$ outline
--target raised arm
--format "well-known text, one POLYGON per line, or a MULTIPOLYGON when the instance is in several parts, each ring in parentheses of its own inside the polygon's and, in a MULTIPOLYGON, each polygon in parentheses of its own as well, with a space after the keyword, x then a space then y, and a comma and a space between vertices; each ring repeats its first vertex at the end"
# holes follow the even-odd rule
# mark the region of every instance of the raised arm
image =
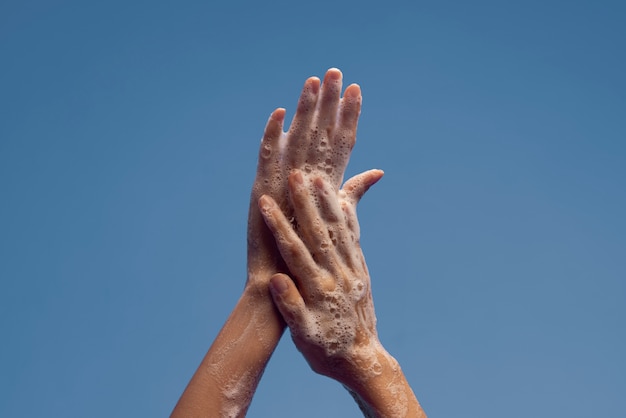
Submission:
POLYGON ((257 203, 261 195, 271 196, 286 213, 291 213, 287 197, 287 179, 290 172, 296 169, 323 175, 335 184, 340 185, 354 143, 361 102, 360 88, 356 85, 349 86, 341 99, 342 75, 339 70, 329 69, 321 86, 318 78, 312 77, 305 82, 294 118, 287 133, 283 133, 285 110, 281 108, 274 111, 268 121, 260 147, 256 179, 252 190, 248 224, 248 274, 243 294, 192 378, 172 413, 172 417, 242 417, 246 412, 264 369, 285 328, 281 315, 277 312, 269 292, 269 279, 277 272, 289 272, 259 211, 257 203))
POLYGON ((383 347, 378 338, 368 270, 359 243, 360 234, 355 205, 368 188, 382 177, 382 170, 370 170, 349 180, 340 192, 330 183, 317 176, 295 171, 289 178, 290 192, 295 218, 294 226, 271 197, 265 195, 258 201, 265 220, 272 231, 282 255, 292 274, 293 280, 285 274, 278 274, 272 277, 270 286, 275 303, 289 327, 295 344, 315 372, 328 376, 342 383, 351 392, 366 417, 411 418, 426 417, 408 383, 398 363, 383 347))

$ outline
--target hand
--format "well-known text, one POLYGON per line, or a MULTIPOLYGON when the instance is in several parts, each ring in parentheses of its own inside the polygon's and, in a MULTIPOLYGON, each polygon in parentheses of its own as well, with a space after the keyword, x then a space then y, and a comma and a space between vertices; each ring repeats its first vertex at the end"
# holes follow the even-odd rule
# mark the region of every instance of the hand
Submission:
POLYGON ((287 271, 271 233, 267 228, 257 206, 258 200, 263 194, 273 198, 286 214, 290 216, 291 210, 287 200, 287 178, 293 169, 299 169, 305 172, 315 173, 323 177, 338 188, 341 183, 356 137, 357 124, 361 106, 361 94, 359 86, 355 84, 349 86, 341 99, 342 75, 338 69, 329 69, 326 74, 320 90, 320 80, 313 76, 306 81, 299 100, 297 110, 287 133, 282 132, 285 110, 280 108, 273 112, 267 124, 259 153, 257 173, 252 190, 248 224, 248 284, 252 283, 267 286, 271 275, 280 271, 287 271))
POLYGON ((263 196, 258 200, 262 214, 295 281, 285 274, 274 274, 269 281, 274 302, 291 331, 294 342, 314 371, 340 381, 352 394, 365 416, 383 418, 399 417, 426 418, 398 363, 381 345, 378 338, 369 275, 359 243, 360 235, 355 206, 368 188, 379 180, 383 174, 381 170, 370 170, 348 180, 341 191, 317 174, 309 175, 296 170, 289 176, 289 189, 295 224, 291 223, 271 196, 263 196))
POLYGON ((374 307, 372 299, 369 274, 359 243, 360 234, 356 211, 356 205, 367 189, 382 177, 383 171, 371 170, 351 178, 339 192, 328 180, 294 171, 289 178, 289 188, 296 224, 297 232, 274 199, 266 195, 260 198, 259 204, 264 218, 295 281, 282 273, 271 278, 272 293, 275 303, 291 331, 293 340, 314 371, 350 385, 355 377, 360 378, 370 374, 380 373, 381 366, 378 362, 378 355, 382 348, 378 340, 374 307))

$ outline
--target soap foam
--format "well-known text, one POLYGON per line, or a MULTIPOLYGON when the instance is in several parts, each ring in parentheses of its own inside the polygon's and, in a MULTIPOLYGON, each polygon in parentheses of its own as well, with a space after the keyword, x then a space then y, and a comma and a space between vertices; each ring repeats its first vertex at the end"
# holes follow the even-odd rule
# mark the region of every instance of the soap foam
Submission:
POLYGON ((252 398, 251 388, 255 387, 254 377, 250 371, 246 371, 242 376, 229 380, 222 390, 222 393, 225 401, 220 414, 220 418, 237 418, 245 416, 245 411, 252 398))

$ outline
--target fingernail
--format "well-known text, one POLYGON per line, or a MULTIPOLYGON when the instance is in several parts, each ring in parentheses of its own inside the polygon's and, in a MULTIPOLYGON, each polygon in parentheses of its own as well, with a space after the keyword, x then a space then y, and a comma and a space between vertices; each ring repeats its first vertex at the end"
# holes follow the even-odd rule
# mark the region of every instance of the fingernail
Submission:
POLYGON ((273 206, 271 200, 266 196, 264 195, 260 197, 259 201, 259 205, 261 209, 261 210, 266 211, 270 210, 272 207, 273 206))
POLYGON ((309 77, 311 78, 307 79, 306 84, 307 88, 310 89, 310 92, 315 95, 319 92, 320 82, 319 78, 315 77, 309 77))
POLYGON ((282 293, 286 292, 289 287, 287 280, 284 276, 276 276, 271 279, 270 283, 272 291, 273 291, 278 294, 282 294, 282 293))
POLYGON ((295 171, 293 175, 293 177, 294 181, 298 184, 303 184, 304 182, 304 180, 301 172, 299 171, 295 171))
POLYGON ((351 84, 346 90, 344 94, 344 97, 357 98, 360 93, 360 88, 358 84, 351 84))
POLYGON ((314 182, 314 184, 318 189, 323 190, 324 188, 324 182, 322 178, 320 177, 316 177, 313 182, 314 182))
POLYGON ((326 75, 330 78, 337 80, 342 78, 342 74, 340 70, 337 68, 333 68, 335 67, 328 69, 326 75))
POLYGON ((271 117, 275 120, 279 122, 282 122, 284 119, 286 111, 284 108, 277 108, 271 115, 271 117))

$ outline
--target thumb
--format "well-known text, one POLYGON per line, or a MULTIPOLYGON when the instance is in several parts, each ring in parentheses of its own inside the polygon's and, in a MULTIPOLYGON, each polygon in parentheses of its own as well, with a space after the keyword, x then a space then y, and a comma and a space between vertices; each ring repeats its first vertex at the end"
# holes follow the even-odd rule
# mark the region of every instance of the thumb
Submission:
POLYGON ((349 201, 354 205, 356 205, 371 186, 377 182, 383 177, 384 173, 382 170, 376 169, 372 169, 354 176, 347 181, 342 188, 342 189, 346 194, 349 201))
POLYGON ((273 300, 276 306, 286 323, 291 329, 299 323, 302 323, 305 306, 303 299, 291 278, 285 274, 277 273, 270 278, 270 288, 273 300))

